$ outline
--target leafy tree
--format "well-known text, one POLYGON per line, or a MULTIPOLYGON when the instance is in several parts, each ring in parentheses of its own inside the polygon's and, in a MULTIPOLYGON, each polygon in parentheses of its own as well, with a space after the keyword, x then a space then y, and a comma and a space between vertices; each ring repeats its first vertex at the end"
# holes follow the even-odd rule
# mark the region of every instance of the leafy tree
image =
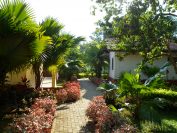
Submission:
POLYGON ((93 41, 91 43, 85 44, 85 53, 84 57, 85 63, 88 65, 86 66, 90 66, 92 70, 96 73, 96 76, 100 78, 101 77, 102 69, 106 64, 107 66, 107 50, 103 42, 93 41))
MULTIPOLYGON (((111 36, 113 39, 115 44, 118 44, 113 48, 127 51, 128 54, 138 52, 144 58, 142 63, 144 64, 147 62, 153 62, 155 59, 160 58, 165 54, 169 57, 170 61, 173 65, 176 72, 177 74, 177 70, 176 61, 173 54, 175 54, 171 51, 170 44, 172 42, 176 42, 177 38, 176 39, 177 17, 174 13, 176 8, 176 1, 172 1, 168 0, 162 2, 162 1, 158 0, 154 1, 142 0, 133 0, 127 7, 126 11, 124 14, 123 12, 113 16, 113 21, 109 23, 110 25, 108 28, 107 24, 103 20, 100 26, 103 30, 104 30, 105 34, 111 27, 113 29, 112 36, 111 36), (107 27, 106 28, 102 28, 102 26, 107 27)), ((122 8, 119 9, 123 9, 123 5, 122 4, 122 8)), ((110 36, 104 36, 110 38, 110 36)), ((109 14, 107 14, 110 18, 109 14)))
POLYGON ((70 49, 68 52, 65 57, 65 63, 61 66, 59 66, 60 70, 59 68, 59 73, 60 77, 65 79, 70 80, 72 76, 78 76, 79 74, 83 69, 85 65, 84 64, 82 59, 83 55, 81 48, 81 43, 80 45, 76 45, 75 47, 70 49))
POLYGON ((31 9, 28 4, 22 1, 18 0, 13 0, 11 1, 8 0, 4 1, 0 1, 0 67, 0 84, 4 86, 5 79, 8 72, 16 71, 16 72, 28 65, 32 59, 42 53, 43 50, 47 41, 48 41, 48 38, 44 37, 40 31, 40 27, 34 22, 33 17, 33 13, 31 9))

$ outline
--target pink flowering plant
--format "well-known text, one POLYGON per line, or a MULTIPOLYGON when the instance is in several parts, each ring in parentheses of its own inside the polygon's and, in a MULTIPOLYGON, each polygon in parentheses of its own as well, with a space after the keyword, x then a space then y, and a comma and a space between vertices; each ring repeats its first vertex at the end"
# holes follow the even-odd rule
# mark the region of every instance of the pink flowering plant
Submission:
POLYGON ((103 97, 104 96, 96 96, 98 97, 94 97, 90 103, 89 106, 86 111, 86 115, 92 120, 96 123, 96 127, 95 132, 98 132, 111 131, 113 126, 114 126, 114 121, 112 113, 109 109, 110 108, 106 105, 105 100, 103 97))
POLYGON ((78 82, 66 82, 63 86, 65 87, 63 88, 68 88, 68 89, 73 86, 76 86, 79 90, 80 88, 80 83, 78 82))
POLYGON ((28 109, 28 113, 22 115, 22 116, 15 119, 13 125, 12 123, 12 128, 14 132, 23 133, 50 133, 54 117, 54 114, 56 110, 56 103, 55 101, 48 98, 43 98, 45 99, 36 99, 34 104, 28 109))
POLYGON ((66 82, 63 86, 63 88, 58 90, 56 94, 56 97, 58 101, 58 103, 71 102, 78 101, 76 100, 80 99, 80 94, 81 96, 80 89, 80 83, 78 82, 66 82))
POLYGON ((68 97, 67 101, 70 102, 76 101, 80 99, 80 94, 81 96, 80 91, 80 89, 76 86, 71 86, 71 87, 66 89, 68 97))
POLYGON ((60 89, 56 92, 56 96, 58 103, 62 103, 66 102, 66 101, 68 97, 66 89, 62 89, 64 88, 60 89))

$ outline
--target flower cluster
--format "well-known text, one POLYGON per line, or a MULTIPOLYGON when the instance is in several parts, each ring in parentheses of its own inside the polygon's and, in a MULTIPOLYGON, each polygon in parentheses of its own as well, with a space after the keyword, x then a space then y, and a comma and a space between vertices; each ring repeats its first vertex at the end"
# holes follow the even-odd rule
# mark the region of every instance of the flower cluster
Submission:
POLYGON ((56 92, 56 96, 58 103, 64 103, 67 99, 68 97, 66 89, 62 89, 64 88, 60 89, 56 92))
POLYGON ((54 114, 56 110, 56 104, 55 100, 53 100, 49 98, 39 99, 37 98, 35 102, 32 106, 31 109, 34 110, 43 109, 46 113, 50 113, 51 115, 55 115, 54 114))
POLYGON ((98 97, 94 97, 89 105, 89 106, 86 111, 86 115, 92 120, 96 123, 96 132, 101 132, 111 130, 114 124, 114 121, 112 113, 109 109, 105 102, 105 98, 104 100, 103 96, 96 96, 98 97))
POLYGON ((79 99, 81 94, 80 93, 80 86, 79 82, 68 82, 64 84, 62 89, 59 89, 59 92, 58 90, 56 95, 57 97, 58 103, 62 103, 68 101, 66 102, 71 102, 75 101, 79 99))
POLYGON ((15 131, 15 132, 24 133, 22 132, 31 133, 41 132, 44 133, 50 133, 51 131, 51 127, 53 122, 55 110, 56 110, 56 103, 55 101, 48 98, 43 98, 45 99, 36 99, 35 103, 32 106, 27 114, 25 114, 18 118, 16 118, 12 126, 15 131))
POLYGON ((78 82, 66 82, 63 86, 64 88, 68 88, 68 89, 74 86, 78 88, 79 90, 80 88, 80 83, 78 82))

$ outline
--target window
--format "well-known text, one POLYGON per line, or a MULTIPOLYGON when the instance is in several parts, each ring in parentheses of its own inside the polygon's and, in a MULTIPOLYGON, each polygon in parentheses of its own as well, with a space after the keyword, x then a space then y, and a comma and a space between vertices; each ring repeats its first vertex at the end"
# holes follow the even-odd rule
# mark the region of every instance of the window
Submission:
POLYGON ((112 70, 114 70, 114 58, 112 58, 112 70))

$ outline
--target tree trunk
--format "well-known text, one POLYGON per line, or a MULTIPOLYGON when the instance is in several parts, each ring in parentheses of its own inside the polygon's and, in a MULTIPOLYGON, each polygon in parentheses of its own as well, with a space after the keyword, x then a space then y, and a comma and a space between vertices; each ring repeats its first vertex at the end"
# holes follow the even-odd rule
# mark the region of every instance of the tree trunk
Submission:
POLYGON ((55 88, 56 86, 56 73, 54 72, 52 72, 52 88, 55 88))
POLYGON ((42 72, 41 67, 41 63, 37 62, 36 61, 33 65, 33 70, 35 74, 35 87, 36 89, 40 88, 41 83, 42 79, 42 72))
POLYGON ((7 72, 2 68, 0 68, 0 86, 3 88, 5 84, 7 76, 6 77, 7 72))

